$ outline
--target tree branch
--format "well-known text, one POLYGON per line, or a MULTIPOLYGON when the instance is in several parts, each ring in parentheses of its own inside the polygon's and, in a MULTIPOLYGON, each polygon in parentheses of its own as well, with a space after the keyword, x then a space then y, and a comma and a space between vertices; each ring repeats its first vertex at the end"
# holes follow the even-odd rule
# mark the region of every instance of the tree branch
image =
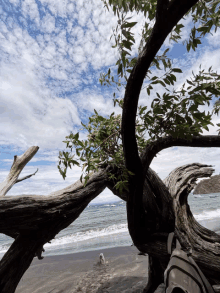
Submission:
POLYGON ((27 179, 31 177, 37 173, 38 172, 38 168, 34 173, 23 177, 16 180, 18 181, 14 182, 17 183, 27 179))
MULTIPOLYGON (((122 136, 123 150, 125 161, 125 167, 136 175, 129 177, 129 193, 127 203, 127 211, 129 232, 134 243, 141 243, 147 227, 143 222, 145 215, 142 202, 143 188, 145 174, 142 163, 139 156, 137 142, 135 134, 135 126, 138 103, 140 92, 147 72, 158 51, 171 31, 178 22, 192 6, 196 4, 199 0, 187 0, 183 1, 173 1, 169 6, 165 17, 161 19, 156 19, 156 22, 149 38, 147 42, 139 56, 137 61, 130 75, 126 86, 123 104, 122 121, 122 136), (170 21, 165 21, 167 17, 170 21)), ((159 4, 158 9, 160 10, 155 13, 160 13, 161 6, 159 4)), ((161 1, 158 3, 166 3, 161 1)))
POLYGON ((5 197, 0 199, 0 233, 3 233, 7 235, 14 234, 42 234, 42 230, 49 235, 45 239, 45 243, 54 238, 54 236, 71 223, 78 217, 88 204, 92 200, 105 189, 106 185, 107 177, 105 170, 100 170, 93 174, 88 181, 86 186, 84 187, 80 180, 64 189, 53 193, 48 196, 36 196, 38 195, 31 196, 5 197))
POLYGON ((166 18, 167 20, 167 15, 169 0, 157 0, 157 7, 156 18, 156 22, 164 22, 166 18))
MULTIPOLYGON (((7 192, 11 189, 14 184, 18 182, 20 182, 16 180, 20 180, 18 178, 19 175, 25 166, 32 158, 37 152, 39 148, 38 146, 31 146, 23 155, 19 156, 14 156, 14 161, 11 168, 9 173, 6 179, 1 183, 0 184, 0 197, 1 197, 5 196, 7 192)), ((21 181, 25 179, 27 178, 25 178, 21 180, 19 181, 21 181)))
MULTIPOLYGON (((174 169, 164 181, 172 197, 172 202, 170 205, 175 215, 175 225, 173 228, 173 232, 175 228, 175 234, 184 250, 191 254, 191 255, 210 282, 213 285, 219 284, 220 252, 220 236, 214 232, 207 229, 202 226, 196 221, 191 212, 187 200, 188 195, 194 186, 194 184, 198 178, 207 177, 211 176, 214 170, 207 165, 199 164, 190 164, 174 169)), ((160 259, 162 264, 166 267, 169 260, 170 256, 167 252, 167 241, 168 233, 163 233, 166 231, 163 227, 162 233, 156 231, 150 235, 148 241, 137 245, 137 248, 141 251, 147 253, 153 257, 160 259)))
POLYGON ((146 172, 150 165, 153 159, 156 155, 158 153, 164 149, 175 146, 196 147, 220 147, 220 136, 210 135, 204 135, 202 136, 195 136, 191 139, 193 140, 188 140, 180 138, 172 138, 172 136, 170 136, 158 139, 156 142, 151 143, 147 145, 145 150, 141 155, 141 159, 144 170, 144 174, 146 174, 146 172))
MULTIPOLYGON (((130 75, 126 86, 123 106, 122 121, 122 141, 126 167, 133 172, 137 171, 140 166, 137 144, 135 134, 135 124, 139 97, 143 82, 151 63, 168 35, 179 21, 199 0, 187 0, 183 1, 173 0, 169 5, 167 13, 168 22, 163 17, 157 19, 151 34, 143 50, 139 56, 137 62, 130 75)), ((161 15, 161 9, 165 9, 161 6, 166 2, 160 0, 157 9, 160 9, 155 14, 161 15)))

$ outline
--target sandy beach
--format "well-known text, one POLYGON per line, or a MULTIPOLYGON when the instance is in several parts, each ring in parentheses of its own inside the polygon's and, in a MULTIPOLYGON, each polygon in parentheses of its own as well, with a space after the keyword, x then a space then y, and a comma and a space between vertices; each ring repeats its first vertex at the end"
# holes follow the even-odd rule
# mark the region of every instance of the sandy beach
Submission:
POLYGON ((42 260, 34 259, 31 265, 22 278, 17 288, 16 293, 73 293, 77 292, 118 293, 129 293, 131 292, 140 293, 147 284, 148 257, 146 256, 138 255, 138 250, 133 246, 131 247, 120 247, 90 251, 65 255, 43 257, 45 258, 42 260), (106 265, 99 265, 99 254, 103 253, 106 261, 106 265))

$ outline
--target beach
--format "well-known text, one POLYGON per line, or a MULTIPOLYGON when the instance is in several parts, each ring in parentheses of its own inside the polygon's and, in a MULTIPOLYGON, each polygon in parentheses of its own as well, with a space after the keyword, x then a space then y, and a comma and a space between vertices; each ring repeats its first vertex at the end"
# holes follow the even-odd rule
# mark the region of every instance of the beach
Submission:
MULTIPOLYGON (((116 203, 100 204, 88 206, 83 212, 80 217, 57 235, 51 242, 44 245, 43 260, 34 259, 31 265, 22 278, 17 288, 16 293, 46 293, 103 292, 128 292, 141 292, 147 283, 148 263, 148 256, 138 256, 138 250, 132 245, 132 240, 129 234, 127 225, 126 204, 122 200, 116 203), (105 266, 101 266, 97 264, 100 253, 103 253, 107 262, 105 266)), ((194 216, 199 223, 205 227, 220 234, 220 194, 214 194, 215 197, 209 197, 213 195, 205 195, 189 196, 189 201, 190 207, 194 216)), ((2 234, 0 237, 0 259, 9 248, 14 239, 2 234)))
POLYGON ((126 247, 119 247, 75 253, 71 254, 51 256, 44 257, 43 260, 34 259, 31 265, 22 278, 16 290, 16 293, 60 293, 62 292, 67 293, 84 292, 111 293, 115 292, 128 293, 133 292, 137 293, 142 292, 147 283, 148 261, 148 256, 138 255, 138 250, 133 246, 128 246, 126 247), (106 264, 99 264, 99 254, 103 253, 105 258, 106 264))

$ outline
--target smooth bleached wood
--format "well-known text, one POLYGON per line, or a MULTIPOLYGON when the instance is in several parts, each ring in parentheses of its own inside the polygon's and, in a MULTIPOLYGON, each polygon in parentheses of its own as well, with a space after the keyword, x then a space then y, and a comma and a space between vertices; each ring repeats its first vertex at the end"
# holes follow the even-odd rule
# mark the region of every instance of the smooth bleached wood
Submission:
POLYGON ((1 183, 0 184, 0 197, 1 197, 5 196, 8 191, 13 187, 13 185, 19 182, 29 178, 34 175, 35 175, 37 171, 34 173, 30 175, 24 177, 20 179, 18 179, 18 177, 25 166, 32 158, 37 152, 39 148, 38 146, 31 146, 23 155, 19 156, 14 156, 14 161, 12 165, 11 169, 8 175, 5 180, 1 183))

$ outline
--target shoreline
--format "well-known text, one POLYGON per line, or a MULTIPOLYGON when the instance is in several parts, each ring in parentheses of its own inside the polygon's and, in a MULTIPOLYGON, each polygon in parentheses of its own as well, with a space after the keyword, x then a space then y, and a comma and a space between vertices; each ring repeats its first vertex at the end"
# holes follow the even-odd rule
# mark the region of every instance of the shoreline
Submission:
POLYGON ((102 293, 107 292, 111 293, 122 292, 120 293, 142 292, 147 283, 148 261, 148 256, 138 255, 138 249, 133 246, 124 246, 122 247, 117 247, 69 254, 50 256, 46 256, 41 260, 34 258, 31 265, 22 278, 15 292, 16 293, 62 293, 68 293, 83 292, 87 293, 92 292, 102 293), (99 253, 103 253, 105 258, 106 263, 104 266, 99 264, 99 253))

